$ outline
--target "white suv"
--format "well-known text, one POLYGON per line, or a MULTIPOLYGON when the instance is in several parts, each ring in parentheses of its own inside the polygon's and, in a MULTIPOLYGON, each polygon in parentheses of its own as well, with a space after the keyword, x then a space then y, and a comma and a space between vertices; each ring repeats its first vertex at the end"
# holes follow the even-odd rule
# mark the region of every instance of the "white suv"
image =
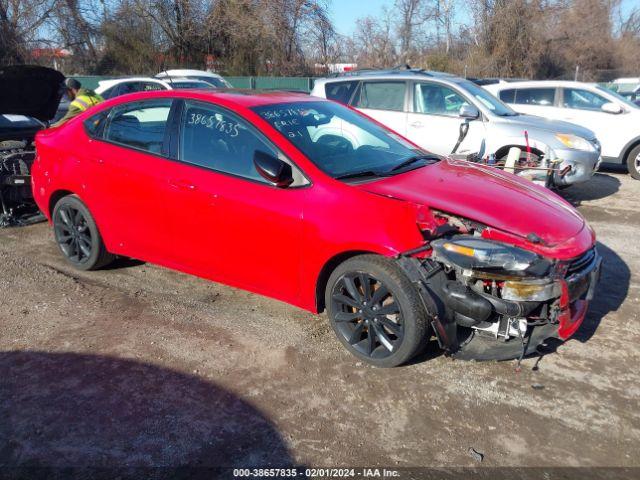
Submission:
POLYGON ((352 106, 406 137, 424 149, 440 155, 449 155, 457 145, 456 154, 480 153, 482 157, 494 155, 498 161, 506 159, 510 148, 515 146, 525 150, 528 144, 534 156, 558 160, 551 179, 545 180, 546 184, 561 186, 587 181, 592 177, 600 159, 600 147, 594 133, 585 128, 564 122, 552 121, 537 117, 519 114, 482 88, 468 80, 439 72, 394 69, 386 71, 369 71, 353 72, 337 77, 316 80, 311 94, 352 106), (467 134, 457 146, 463 124, 468 126, 467 134))
POLYGON ((610 163, 626 164, 631 175, 640 180, 640 107, 616 93, 596 84, 568 81, 529 81, 527 82, 501 83, 490 85, 484 87, 518 111, 548 118, 569 121, 593 130, 601 141, 603 161, 610 163))

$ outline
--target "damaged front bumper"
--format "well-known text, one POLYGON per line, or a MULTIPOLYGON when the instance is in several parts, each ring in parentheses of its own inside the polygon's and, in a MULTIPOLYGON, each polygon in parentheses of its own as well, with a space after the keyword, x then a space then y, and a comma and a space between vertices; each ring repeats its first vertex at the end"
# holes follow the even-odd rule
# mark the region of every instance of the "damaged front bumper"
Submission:
POLYGON ((558 341, 570 338, 582 324, 599 278, 602 260, 595 247, 568 262, 557 262, 550 273, 543 278, 517 278, 494 276, 459 270, 436 259, 402 255, 398 257, 399 264, 420 292, 424 306, 431 318, 431 325, 441 348, 456 358, 482 360, 507 360, 535 353, 538 348, 554 339, 558 341))

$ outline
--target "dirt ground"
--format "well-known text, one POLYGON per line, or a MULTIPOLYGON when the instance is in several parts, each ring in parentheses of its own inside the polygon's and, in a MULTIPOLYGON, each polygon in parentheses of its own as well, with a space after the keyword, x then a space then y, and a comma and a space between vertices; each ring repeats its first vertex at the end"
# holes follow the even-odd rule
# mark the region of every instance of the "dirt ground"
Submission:
POLYGON ((485 455, 481 466, 640 466, 640 347, 640 248, 640 184, 621 172, 598 173, 591 183, 564 191, 595 228, 604 262, 603 277, 580 334, 538 362, 528 358, 521 373, 514 372, 515 362, 472 363, 447 359, 434 349, 407 367, 380 370, 360 363, 338 344, 324 316, 316 316, 282 303, 147 264, 122 259, 108 270, 83 273, 72 270, 58 253, 48 224, 0 230, 0 465, 81 466, 275 465, 405 467, 413 466, 474 467, 480 464, 469 453, 469 447, 485 455))

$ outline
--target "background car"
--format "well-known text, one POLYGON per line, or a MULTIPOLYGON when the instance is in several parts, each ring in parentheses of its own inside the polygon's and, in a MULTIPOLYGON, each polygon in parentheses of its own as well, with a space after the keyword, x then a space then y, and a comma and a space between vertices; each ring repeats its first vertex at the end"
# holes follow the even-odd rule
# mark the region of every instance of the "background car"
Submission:
POLYGON ((231 84, 218 74, 206 71, 190 69, 173 69, 163 71, 157 74, 155 77, 166 81, 169 78, 184 78, 204 81, 216 88, 232 88, 231 84))
POLYGON ((494 154, 498 162, 505 160, 511 147, 517 146, 524 152, 530 146, 532 154, 523 156, 523 163, 534 168, 517 171, 541 183, 562 186, 589 180, 597 167, 600 156, 600 146, 595 134, 587 129, 564 122, 552 121, 526 115, 520 115, 481 87, 468 80, 439 72, 394 69, 386 71, 350 72, 339 77, 316 80, 312 95, 337 101, 354 107, 403 135, 427 150, 442 155, 448 155, 455 150, 459 154, 479 153, 484 158, 494 154), (548 179, 546 168, 552 160, 556 160, 554 174, 548 179), (463 126, 469 127, 465 137, 461 135, 463 126))
POLYGON ((34 138, 37 132, 43 129, 56 114, 62 93, 64 77, 60 72, 46 67, 22 65, 20 66, 0 67, 0 226, 27 224, 44 220, 33 200, 30 182, 30 170, 35 157, 34 138))
POLYGON ((640 179, 640 107, 612 91, 596 84, 568 81, 530 81, 517 83, 488 85, 485 88, 518 111, 547 118, 569 121, 594 131, 601 143, 603 160, 610 163, 625 164, 633 178, 640 179))
POLYGON ((316 313, 326 309, 336 336, 351 353, 372 364, 388 368, 406 362, 424 348, 432 334, 452 355, 501 359, 522 357, 550 337, 570 338, 582 322, 596 283, 600 264, 593 233, 579 213, 554 193, 520 178, 481 165, 446 159, 434 155, 354 110, 334 102, 303 95, 280 92, 254 94, 231 91, 182 90, 141 93, 105 101, 63 125, 37 134, 38 159, 33 165, 33 189, 37 203, 51 221, 60 251, 75 268, 89 270, 105 266, 117 255, 141 259, 283 300, 316 313))
POLYGON ((105 80, 100 81, 98 86, 95 91, 106 99, 113 98, 121 95, 140 92, 179 89, 211 89, 215 88, 209 83, 199 80, 183 78, 168 78, 167 81, 163 81, 151 78, 146 78, 142 77, 138 78, 124 78, 105 80))
POLYGON ((163 81, 157 79, 145 77, 124 77, 126 78, 109 79, 100 81, 95 91, 105 99, 113 98, 122 95, 132 93, 149 91, 166 90, 171 89, 170 85, 163 81))

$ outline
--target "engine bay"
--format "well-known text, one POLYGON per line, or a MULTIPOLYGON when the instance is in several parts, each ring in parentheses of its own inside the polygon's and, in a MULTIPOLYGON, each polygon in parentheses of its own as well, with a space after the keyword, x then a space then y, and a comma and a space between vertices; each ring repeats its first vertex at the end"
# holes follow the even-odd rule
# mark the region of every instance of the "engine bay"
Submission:
POLYGON ((32 140, 26 139, 24 140, 10 140, 0 141, 0 227, 26 225, 44 220, 44 216, 39 211, 33 200, 31 189, 30 176, 31 167, 35 158, 35 148, 32 140))

